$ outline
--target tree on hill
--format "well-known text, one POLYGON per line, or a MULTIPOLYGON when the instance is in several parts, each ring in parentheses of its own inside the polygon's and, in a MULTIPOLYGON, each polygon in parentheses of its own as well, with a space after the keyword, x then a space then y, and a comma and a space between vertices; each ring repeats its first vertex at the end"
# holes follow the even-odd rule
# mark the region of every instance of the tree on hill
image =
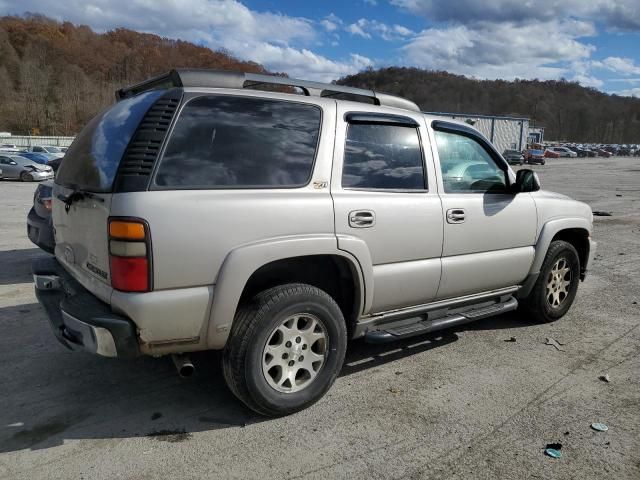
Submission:
POLYGON ((68 22, 61 23, 39 15, 28 15, 24 17, 0 17, 0 85, 0 131, 10 131, 16 134, 27 134, 32 131, 54 135, 73 135, 99 111, 115 101, 114 91, 123 86, 136 83, 174 68, 207 68, 244 71, 258 73, 268 73, 264 67, 254 62, 241 61, 225 51, 216 51, 184 41, 173 40, 120 28, 101 34, 94 32, 87 26, 76 26, 68 22))
POLYGON ((558 81, 522 80, 509 81, 499 80, 477 80, 440 71, 432 71, 413 68, 390 67, 377 70, 370 69, 338 80, 338 84, 371 89, 403 96, 415 101, 423 111, 479 114, 490 115, 508 115, 528 117, 534 124, 545 126, 545 138, 581 142, 618 143, 640 143, 640 99, 610 95, 563 79, 558 81))

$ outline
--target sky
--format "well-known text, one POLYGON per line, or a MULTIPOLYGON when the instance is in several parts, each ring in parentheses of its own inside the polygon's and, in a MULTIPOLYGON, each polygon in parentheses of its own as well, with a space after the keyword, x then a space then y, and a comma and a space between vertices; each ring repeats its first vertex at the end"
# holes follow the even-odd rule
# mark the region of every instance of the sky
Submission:
POLYGON ((0 14, 40 13, 53 18, 87 25, 100 32, 122 27, 190 41, 216 49, 224 48, 242 59, 261 63, 271 71, 284 72, 295 78, 330 81, 370 67, 405 66, 441 70, 481 79, 566 79, 610 93, 640 97, 640 0, 324 0, 62 0, 0 0, 0 14))

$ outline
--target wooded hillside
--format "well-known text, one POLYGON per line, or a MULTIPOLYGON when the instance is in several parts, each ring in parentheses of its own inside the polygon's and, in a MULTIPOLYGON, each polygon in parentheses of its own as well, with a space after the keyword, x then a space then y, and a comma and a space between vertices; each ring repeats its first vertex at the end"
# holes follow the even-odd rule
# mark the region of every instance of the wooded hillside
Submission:
POLYGON ((114 93, 116 89, 177 67, 191 67, 225 69, 265 73, 265 69, 259 64, 241 61, 225 52, 212 50, 188 42, 165 39, 155 35, 140 33, 125 29, 118 29, 102 34, 95 33, 89 27, 57 22, 45 17, 32 15, 24 17, 0 17, 0 130, 25 135, 35 128, 43 135, 73 135, 102 108, 115 101, 114 93))
POLYGON ((606 143, 640 143, 640 99, 609 95, 592 88, 585 88, 576 83, 565 81, 516 80, 512 82, 501 80, 476 80, 445 72, 406 68, 391 67, 377 70, 369 70, 340 79, 337 83, 356 87, 367 88, 400 95, 412 99, 425 111, 519 116, 531 118, 532 124, 545 126, 545 139, 606 143))
MULTIPOLYGON (((114 101, 114 90, 174 68, 185 67, 227 69, 267 73, 263 66, 252 62, 244 62, 223 51, 215 51, 187 42, 121 29, 99 34, 84 26, 75 26, 68 22, 60 23, 37 14, 23 17, 0 17, 0 106, 0 130, 20 134, 38 132, 43 135, 73 135, 98 111, 114 101)), ((545 138, 550 139, 610 143, 640 143, 640 99, 614 96, 567 81, 518 80, 514 82, 477 80, 447 73, 409 68, 392 67, 378 70, 371 69, 340 79, 338 83, 398 94, 414 100, 426 111, 525 116, 532 119, 532 123, 546 127, 545 138)))

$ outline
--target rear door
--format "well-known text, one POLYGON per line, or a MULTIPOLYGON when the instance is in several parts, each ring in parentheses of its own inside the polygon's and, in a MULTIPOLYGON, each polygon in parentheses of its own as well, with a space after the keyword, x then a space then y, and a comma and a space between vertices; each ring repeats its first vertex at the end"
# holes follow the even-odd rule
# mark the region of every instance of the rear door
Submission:
POLYGON ((435 185, 435 176, 431 157, 423 146, 428 140, 423 115, 407 112, 398 113, 392 109, 379 108, 380 113, 361 112, 355 104, 338 104, 337 126, 331 189, 335 212, 335 225, 339 248, 351 252, 358 257, 363 243, 370 256, 373 270, 373 291, 372 313, 425 303, 435 298, 440 280, 443 218, 440 200, 435 185))
POLYGON ((119 165, 128 144, 145 114, 164 91, 151 91, 119 102, 105 110, 92 119, 76 138, 68 151, 55 179, 52 214, 56 244, 55 253, 57 258, 73 275, 84 286, 104 301, 110 301, 111 288, 107 234, 113 187, 119 165))
POLYGON ((534 201, 529 193, 511 194, 509 187, 514 178, 507 164, 480 134, 467 127, 436 121, 433 125, 440 177, 440 187, 443 210, 444 236, 442 255, 442 277, 437 299, 445 299, 517 285, 525 279, 532 263, 537 226, 537 214, 534 201))

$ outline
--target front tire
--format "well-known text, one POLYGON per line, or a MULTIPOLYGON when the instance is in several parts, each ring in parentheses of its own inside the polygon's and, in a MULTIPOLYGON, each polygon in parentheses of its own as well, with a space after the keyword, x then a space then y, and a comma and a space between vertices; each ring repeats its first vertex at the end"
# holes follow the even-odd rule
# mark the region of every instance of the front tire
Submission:
POLYGON ((29 182, 34 180, 32 175, 27 172, 22 172, 20 175, 20 177, 21 181, 25 182, 29 182))
POLYGON ((308 284, 286 284, 263 291, 238 310, 223 355, 223 371, 227 385, 236 397, 257 413, 267 416, 283 416, 305 409, 320 399, 331 387, 341 369, 346 351, 347 337, 346 325, 341 310, 333 299, 325 292, 308 284))
POLYGON ((546 323, 554 321, 564 316, 571 306, 576 296, 580 275, 580 261, 577 251, 570 243, 563 241, 553 241, 549 247, 539 275, 533 288, 528 297, 521 302, 522 310, 534 320, 546 323))

